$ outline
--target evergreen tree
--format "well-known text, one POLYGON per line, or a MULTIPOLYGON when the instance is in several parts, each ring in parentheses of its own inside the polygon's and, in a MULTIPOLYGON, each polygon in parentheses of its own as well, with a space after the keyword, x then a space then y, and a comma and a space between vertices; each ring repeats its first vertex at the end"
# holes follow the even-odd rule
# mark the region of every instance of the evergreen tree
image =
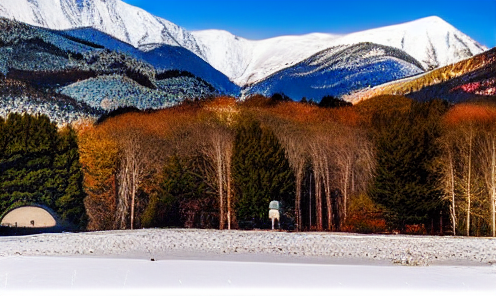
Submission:
POLYGON ((269 201, 274 200, 282 201, 287 205, 292 205, 294 201, 294 176, 292 171, 286 158, 284 150, 279 143, 273 132, 266 128, 261 127, 260 122, 253 120, 248 120, 240 124, 237 132, 234 149, 233 160, 233 177, 236 189, 236 202, 237 216, 239 220, 251 220, 260 221, 267 220, 269 201))
POLYGON ((57 152, 55 156, 53 167, 53 184, 56 185, 53 195, 57 212, 63 220, 73 223, 78 229, 84 229, 86 225, 87 219, 84 206, 84 199, 86 195, 83 190, 83 175, 81 165, 79 161, 79 154, 77 140, 77 136, 75 132, 70 126, 59 132, 57 152))
POLYGON ((389 225, 397 229, 404 229, 404 225, 426 223, 444 207, 438 186, 440 177, 433 163, 440 150, 435 140, 440 136, 440 117, 447 109, 447 105, 443 102, 436 100, 428 103, 412 103, 410 110, 402 113, 395 112, 387 113, 383 112, 374 118, 376 147, 377 151, 377 161, 376 176, 371 188, 371 194, 375 201, 385 208, 389 225))
POLYGON ((5 149, 0 162, 0 212, 15 204, 22 203, 41 203, 53 208, 54 204, 50 193, 44 185, 51 180, 52 175, 51 166, 53 162, 53 153, 56 149, 57 130, 55 125, 51 123, 47 116, 39 116, 35 117, 28 115, 10 114, 4 126, 3 141, 5 141, 5 149))

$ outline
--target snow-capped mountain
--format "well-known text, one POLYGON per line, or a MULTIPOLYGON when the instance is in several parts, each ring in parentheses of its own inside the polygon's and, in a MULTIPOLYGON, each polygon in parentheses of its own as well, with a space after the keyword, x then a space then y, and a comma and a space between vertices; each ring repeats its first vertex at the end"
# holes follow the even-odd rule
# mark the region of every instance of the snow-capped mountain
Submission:
POLYGON ((383 45, 395 47, 404 51, 422 63, 426 70, 443 66, 454 63, 480 53, 487 49, 439 17, 433 16, 402 24, 375 29, 354 33, 345 36, 335 41, 340 44, 353 44, 361 42, 371 42, 383 45))
POLYGON ((311 34, 299 36, 285 36, 255 41, 244 39, 223 31, 211 30, 193 32, 207 61, 215 68, 221 71, 239 85, 243 85, 255 83, 276 72, 306 59, 324 49, 344 45, 350 45, 369 42, 401 49, 419 61, 425 70, 439 67, 454 63, 480 53, 487 49, 440 18, 436 17, 427 17, 407 23, 363 31, 346 35, 316 34, 311 34), (232 58, 226 60, 226 55, 232 58))
POLYGON ((285 68, 290 67, 308 58, 325 49, 342 45, 350 45, 368 42, 394 47, 404 51, 419 61, 426 70, 456 62, 482 52, 487 49, 438 17, 429 17, 406 23, 344 35, 337 35, 316 33, 299 36, 284 36, 261 40, 249 40, 235 36, 226 31, 213 30, 190 32, 164 19, 152 15, 144 10, 127 4, 119 0, 0 0, 0 16, 51 29, 64 30, 90 26, 147 52, 163 45, 172 45, 186 48, 229 77, 232 81, 241 86, 253 84, 285 68))
POLYGON ((143 45, 154 44, 163 44, 183 47, 202 57, 195 40, 191 33, 165 19, 154 16, 143 10, 125 3, 119 0, 0 0, 0 16, 37 26, 59 30, 64 30, 85 27, 91 27, 108 34, 120 40, 128 43, 138 48, 143 45))

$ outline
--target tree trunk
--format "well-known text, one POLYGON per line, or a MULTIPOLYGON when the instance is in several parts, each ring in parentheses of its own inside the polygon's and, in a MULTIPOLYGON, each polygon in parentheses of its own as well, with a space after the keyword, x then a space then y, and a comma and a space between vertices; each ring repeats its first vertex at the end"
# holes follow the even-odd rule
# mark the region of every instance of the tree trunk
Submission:
POLYGON ((450 186, 451 198, 450 215, 452 223, 453 235, 456 236, 456 220, 455 189, 455 177, 454 173, 453 156, 451 152, 450 148, 448 148, 449 166, 450 164, 449 170, 450 168, 450 181, 451 179, 450 186))
POLYGON ((325 156, 325 160, 324 165, 325 163, 324 176, 325 180, 324 185, 324 189, 326 197, 327 210, 328 230, 331 231, 333 230, 332 211, 331 189, 330 178, 330 174, 329 165, 326 157, 325 156))
POLYGON ((312 172, 310 172, 309 181, 309 230, 311 229, 312 225, 312 172))
POLYGON ((295 208, 297 231, 302 231, 301 227, 302 221, 301 223, 302 218, 301 209, 301 196, 303 177, 303 169, 299 167, 296 171, 296 191, 295 208))
POLYGON ((120 169, 118 175, 119 183, 118 181, 117 207, 117 211, 116 228, 121 229, 126 229, 127 215, 129 208, 129 188, 130 184, 129 175, 129 170, 127 162, 127 158, 124 158, 124 160, 120 165, 120 169))
POLYGON ((346 165, 344 178, 343 191, 343 218, 341 224, 342 224, 346 222, 347 215, 347 211, 348 191, 348 184, 350 176, 350 167, 351 165, 349 161, 348 161, 346 165))
POLYGON ((216 143, 219 145, 217 148, 217 171, 219 198, 220 215, 219 220, 219 227, 220 229, 224 229, 224 200, 223 179, 223 169, 222 153, 220 148, 220 143, 216 143))
POLYGON ((134 219, 135 201, 135 196, 136 192, 134 176, 133 177, 133 183, 131 197, 131 212, 130 227, 132 231, 134 228, 134 219))
POLYGON ((495 182, 496 174, 496 139, 493 135, 492 139, 491 168, 491 193, 490 200, 492 224, 492 236, 495 237, 496 235, 496 227, 495 210, 496 204, 495 206, 496 186, 495 182))
POLYGON ((467 187, 467 207, 466 228, 466 235, 470 237, 470 224, 471 204, 471 177, 472 169, 471 171, 472 153, 472 142, 473 132, 471 128, 470 132, 469 143, 468 168, 467 187))
POLYGON ((318 231, 322 231, 323 230, 322 211, 322 186, 321 188, 322 182, 322 178, 319 173, 318 175, 316 172, 315 177, 315 187, 316 193, 315 191, 316 203, 316 219, 317 219, 316 223, 316 227, 318 231))
POLYGON ((139 172, 138 169, 139 169, 135 159, 133 159, 132 164, 132 184, 131 186, 132 190, 131 195, 131 212, 130 227, 132 231, 134 229, 134 225, 135 199, 138 186, 138 176, 139 172))
POLYGON ((226 176, 227 186, 227 225, 229 231, 231 228, 231 179, 231 157, 228 153, 226 160, 226 170, 227 172, 226 176))

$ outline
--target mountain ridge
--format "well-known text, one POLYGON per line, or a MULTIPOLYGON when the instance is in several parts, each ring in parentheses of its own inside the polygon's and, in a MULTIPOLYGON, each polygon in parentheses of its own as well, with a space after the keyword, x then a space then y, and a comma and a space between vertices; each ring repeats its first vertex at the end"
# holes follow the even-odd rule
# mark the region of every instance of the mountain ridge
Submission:
POLYGON ((344 35, 336 35, 324 33, 314 33, 297 36, 282 36, 261 40, 249 40, 221 30, 189 31, 168 21, 119 0, 1 0, 0 5, 0 16, 18 20, 30 24, 61 30, 65 30, 88 26, 108 34, 137 48, 145 51, 152 50, 162 44, 183 47, 207 62, 238 85, 243 86, 261 81, 273 73, 296 64, 325 49, 341 45, 351 45, 365 42, 369 42, 401 49, 418 60, 426 70, 451 64, 487 50, 481 45, 438 17, 428 17, 401 24, 367 30, 344 35))
POLYGON ((291 67, 285 68, 260 81, 248 86, 243 89, 243 95, 248 96, 252 94, 262 94, 266 96, 271 96, 277 93, 282 93, 296 100, 303 98, 319 101, 324 96, 340 97, 354 91, 378 85, 401 78, 423 73, 422 65, 414 58, 399 49, 368 42, 351 45, 342 45, 326 49, 291 67))

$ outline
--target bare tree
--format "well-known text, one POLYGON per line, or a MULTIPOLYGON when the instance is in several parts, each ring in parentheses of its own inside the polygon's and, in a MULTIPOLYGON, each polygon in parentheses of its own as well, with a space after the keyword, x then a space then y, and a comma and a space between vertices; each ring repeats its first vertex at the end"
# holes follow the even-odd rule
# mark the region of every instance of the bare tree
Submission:
POLYGON ((490 123, 482 132, 481 139, 479 143, 480 150, 479 151, 481 154, 480 168, 484 177, 487 192, 489 196, 490 217, 491 231, 492 237, 496 236, 495 202, 496 198, 496 131, 494 127, 494 123, 490 123))
POLYGON ((473 168, 472 163, 473 158, 474 128, 472 124, 469 124, 466 128, 463 139, 465 145, 462 150, 464 159, 463 163, 465 174, 465 181, 463 187, 465 193, 466 203, 466 236, 470 236, 470 228, 472 193, 472 172, 473 168))
POLYGON ((146 177, 154 174, 160 167, 161 159, 163 159, 164 153, 162 142, 159 138, 147 133, 142 129, 138 127, 129 125, 125 128, 115 129, 114 136, 119 146, 118 194, 117 211, 117 227, 123 229, 127 228, 127 217, 129 216, 130 229, 134 229, 135 221, 135 213, 136 197, 141 184, 146 177))
POLYGON ((373 145, 367 137, 364 132, 357 128, 341 126, 336 131, 332 148, 335 165, 336 186, 342 192, 342 199, 339 203, 340 223, 339 228, 346 222, 348 205, 350 195, 363 192, 367 189, 368 182, 371 180, 374 168, 374 160, 373 145))
POLYGON ((453 235, 456 235, 457 212, 456 209, 456 193, 455 188, 457 180, 456 179, 456 173, 455 169, 456 165, 455 152, 456 154, 455 147, 456 143, 455 143, 457 135, 453 131, 452 129, 447 129, 443 137, 440 138, 440 146, 442 150, 441 155, 438 160, 441 171, 441 176, 443 183, 441 187, 445 195, 450 202, 449 204, 451 225, 452 224, 453 235))
POLYGON ((326 212, 328 224, 328 230, 332 230, 332 218, 333 220, 331 195, 332 187, 332 171, 331 150, 332 152, 331 141, 332 136, 323 128, 318 128, 313 128, 310 132, 309 130, 310 137, 308 145, 310 158, 314 175, 315 187, 315 202, 317 218, 316 224, 317 230, 322 231, 323 229, 323 213, 322 192, 326 200, 327 210, 326 212))
POLYGON ((201 151, 211 162, 214 168, 216 178, 218 197, 219 195, 219 228, 224 229, 226 218, 225 212, 227 207, 227 226, 229 230, 231 227, 231 215, 232 211, 231 206, 231 167, 230 169, 234 139, 234 132, 226 126, 211 122, 204 125, 201 130, 203 141, 201 147, 201 151))

